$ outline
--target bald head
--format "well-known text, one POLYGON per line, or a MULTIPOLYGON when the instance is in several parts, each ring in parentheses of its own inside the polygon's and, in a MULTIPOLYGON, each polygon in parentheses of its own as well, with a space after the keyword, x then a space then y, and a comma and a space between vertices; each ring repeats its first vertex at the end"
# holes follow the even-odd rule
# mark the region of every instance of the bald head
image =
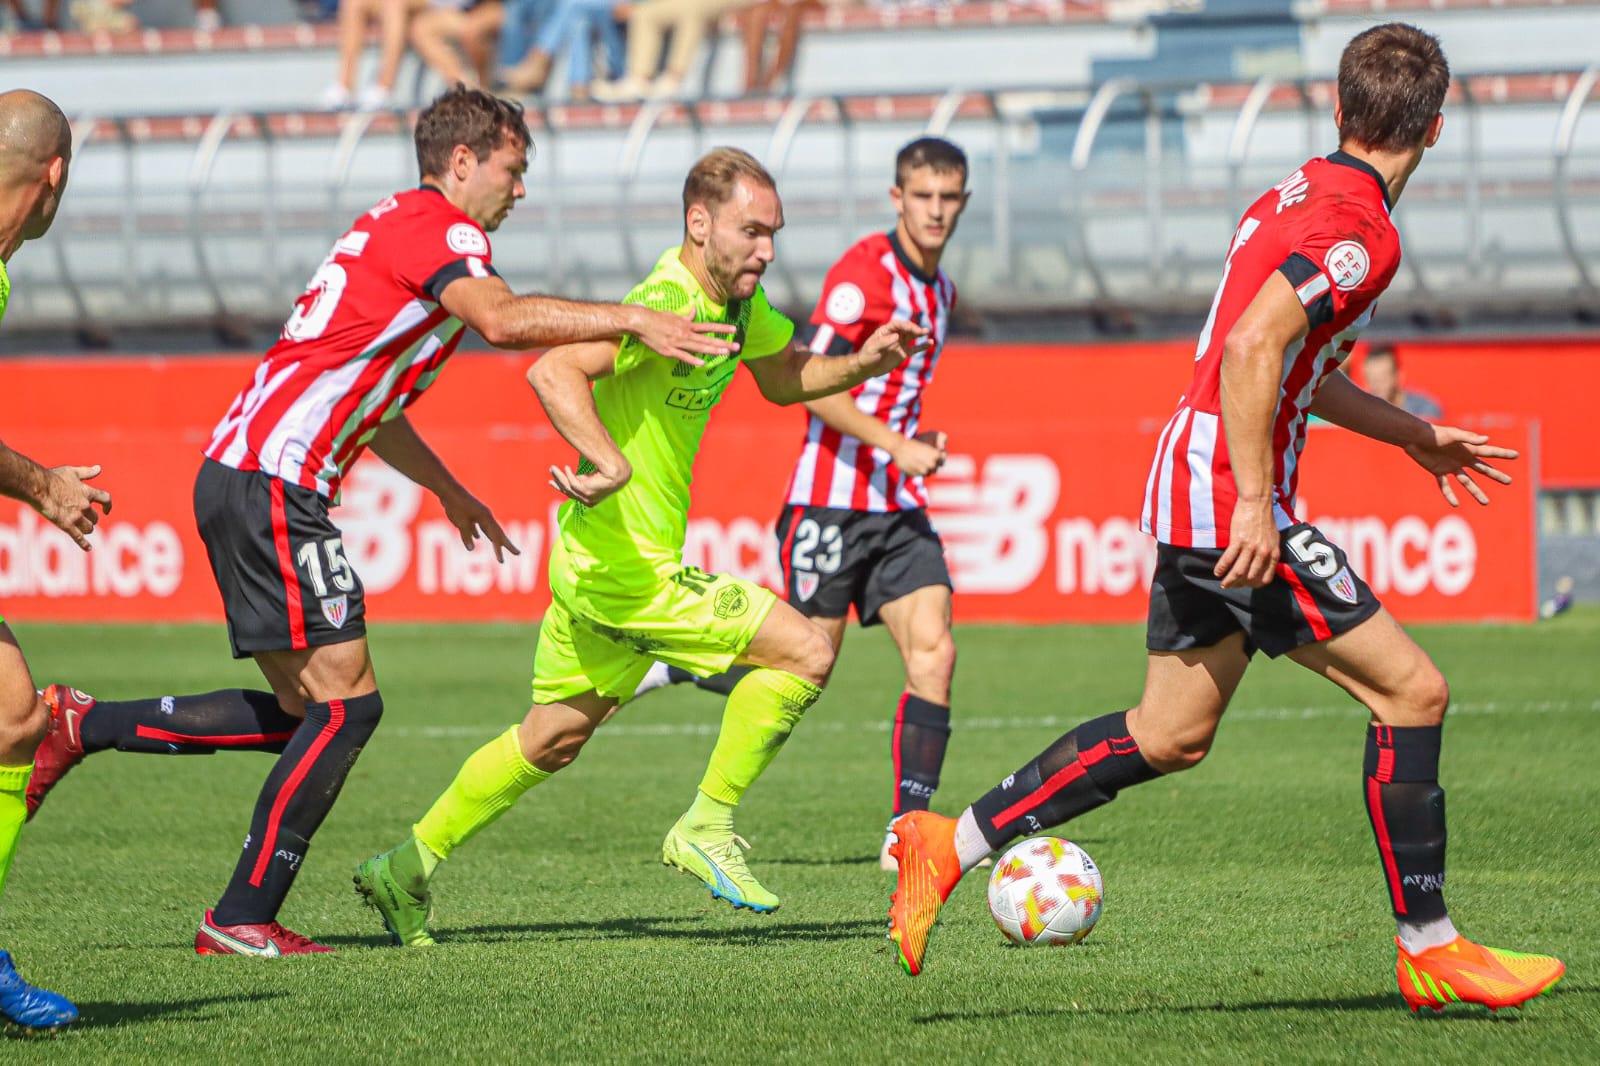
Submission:
POLYGON ((51 99, 30 90, 14 90, 0 93, 0 191, 6 192, 6 208, 22 216, 0 219, 0 230, 19 229, 24 240, 42 236, 49 228, 64 191, 72 148, 72 128, 61 110, 51 99))

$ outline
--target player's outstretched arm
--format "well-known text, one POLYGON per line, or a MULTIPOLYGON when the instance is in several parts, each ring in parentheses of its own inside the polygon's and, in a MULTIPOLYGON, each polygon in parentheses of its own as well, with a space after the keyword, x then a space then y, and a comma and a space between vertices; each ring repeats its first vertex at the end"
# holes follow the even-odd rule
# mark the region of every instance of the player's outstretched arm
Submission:
POLYGON ((0 494, 23 501, 31 506, 50 522, 68 534, 81 549, 91 551, 90 537, 102 513, 110 513, 112 498, 109 492, 85 483, 100 474, 101 466, 63 466, 49 470, 0 442, 0 494))
POLYGON ((593 469, 575 471, 569 466, 549 467, 550 486, 584 506, 592 506, 623 487, 631 477, 631 465, 601 420, 593 396, 592 383, 613 373, 618 347, 615 343, 602 341, 556 347, 542 355, 529 369, 526 376, 553 426, 593 469))
POLYGON ((1487 506, 1489 499, 1471 475, 1477 474, 1502 484, 1510 484, 1512 477, 1490 465, 1486 459, 1518 459, 1517 451, 1489 444, 1488 436, 1456 427, 1435 425, 1361 389, 1341 372, 1327 378, 1313 403, 1312 412, 1334 424, 1376 440, 1403 448, 1412 459, 1434 476, 1443 495, 1452 506, 1460 506, 1453 482, 1461 485, 1479 503, 1487 506))
POLYGON ((739 349, 729 336, 736 328, 730 324, 695 322, 691 315, 684 316, 636 305, 584 302, 539 295, 517 295, 499 277, 463 277, 453 281, 438 294, 442 306, 495 347, 522 350, 589 341, 614 340, 629 333, 661 355, 697 366, 703 363, 701 356, 729 354, 739 349))
POLYGON ((861 410, 850 395, 842 392, 805 402, 804 406, 830 428, 887 452, 903 473, 917 478, 937 472, 946 460, 946 435, 941 432, 930 431, 907 437, 895 431, 877 417, 861 410))
POLYGON ((911 354, 929 343, 928 328, 897 318, 881 326, 868 337, 858 352, 840 356, 817 355, 798 342, 773 355, 745 360, 764 396, 772 402, 785 405, 804 402, 847 390, 861 382, 888 372, 909 358, 911 354))
POLYGON ((1221 411, 1229 458, 1238 492, 1230 524, 1228 544, 1214 571, 1224 587, 1261 588, 1272 581, 1279 555, 1279 538, 1274 515, 1275 466, 1272 433, 1286 347, 1309 332, 1309 321, 1290 281, 1281 272, 1273 271, 1225 338, 1220 368, 1221 411))
POLYGON ((465 547, 471 551, 480 535, 492 545, 497 561, 503 561, 505 552, 520 554, 520 550, 508 537, 488 507, 471 494, 453 475, 438 456, 420 437, 403 414, 381 424, 369 442, 370 450, 412 481, 435 494, 443 507, 447 518, 457 528, 465 547))

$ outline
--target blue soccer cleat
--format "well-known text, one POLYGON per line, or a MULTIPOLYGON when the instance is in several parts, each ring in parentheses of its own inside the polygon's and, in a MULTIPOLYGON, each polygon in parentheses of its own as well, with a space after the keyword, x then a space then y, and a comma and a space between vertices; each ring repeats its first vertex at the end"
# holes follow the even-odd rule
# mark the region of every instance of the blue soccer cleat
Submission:
POLYGON ((51 1030, 66 1026, 78 1018, 77 1008, 62 995, 32 986, 16 972, 8 952, 0 950, 0 1015, 13 1024, 28 1029, 51 1030))

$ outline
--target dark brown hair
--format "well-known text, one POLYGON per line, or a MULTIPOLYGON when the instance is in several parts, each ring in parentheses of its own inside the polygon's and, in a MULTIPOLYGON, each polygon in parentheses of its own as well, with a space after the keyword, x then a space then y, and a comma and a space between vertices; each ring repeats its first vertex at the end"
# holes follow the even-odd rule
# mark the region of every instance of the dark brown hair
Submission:
POLYGON ((947 172, 960 172, 964 183, 969 172, 967 158, 963 150, 950 141, 936 137, 924 137, 913 141, 902 148, 895 158, 895 186, 902 189, 912 170, 922 167, 928 167, 936 173, 947 172))
POLYGON ((455 145, 466 145, 480 162, 507 141, 525 148, 532 144, 521 104, 458 83, 435 99, 419 114, 414 139, 419 168, 422 177, 441 176, 447 170, 455 145))
POLYGON ((696 162, 687 175, 683 189, 683 204, 685 215, 694 203, 702 204, 711 212, 731 198, 739 180, 748 179, 775 190, 776 182, 763 165, 747 152, 737 148, 723 146, 713 149, 696 162))
POLYGON ((1419 147, 1443 104, 1450 80, 1449 65, 1436 38, 1418 28, 1398 22, 1379 25, 1356 36, 1345 48, 1339 66, 1337 85, 1343 117, 1340 133, 1341 141, 1378 151, 1403 152, 1419 147))

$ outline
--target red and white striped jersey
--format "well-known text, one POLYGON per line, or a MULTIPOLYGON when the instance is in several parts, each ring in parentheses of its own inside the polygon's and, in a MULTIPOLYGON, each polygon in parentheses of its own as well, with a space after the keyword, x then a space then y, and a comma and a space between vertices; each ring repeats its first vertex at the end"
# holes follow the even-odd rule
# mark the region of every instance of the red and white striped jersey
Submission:
MULTIPOLYGON (((891 372, 856 385, 849 393, 859 409, 883 421, 891 430, 909 438, 918 432, 922 394, 932 379, 956 297, 954 284, 942 269, 930 278, 911 263, 893 232, 866 236, 844 253, 827 274, 821 298, 810 319, 816 328, 810 350, 828 355, 854 352, 874 330, 895 318, 911 320, 930 328, 931 343, 891 372)), ((885 452, 827 426, 822 420, 808 413, 805 442, 787 488, 787 504, 880 512, 927 508, 927 495, 921 478, 904 475, 885 452)))
POLYGON ((433 382, 460 341, 465 326, 440 306, 437 296, 452 280, 493 275, 490 244, 485 231, 437 190, 427 186, 390 196, 362 215, 336 243, 297 302, 280 335, 213 433, 205 456, 234 469, 263 472, 337 500, 342 478, 382 423, 397 416, 433 382))
POLYGON ((1388 193, 1376 169, 1344 152, 1311 160, 1258 199, 1244 215, 1234 235, 1210 314, 1199 339, 1192 382, 1161 435, 1145 491, 1141 527, 1161 542, 1183 547, 1216 548, 1228 544, 1232 512, 1237 496, 1221 414, 1221 359, 1227 334, 1275 270, 1291 281, 1309 319, 1309 333, 1285 352, 1272 437, 1275 452, 1274 513, 1279 530, 1293 524, 1294 499, 1309 410, 1319 387, 1347 358, 1360 330, 1370 321, 1377 298, 1391 282, 1401 260, 1400 238, 1389 216, 1388 193))

